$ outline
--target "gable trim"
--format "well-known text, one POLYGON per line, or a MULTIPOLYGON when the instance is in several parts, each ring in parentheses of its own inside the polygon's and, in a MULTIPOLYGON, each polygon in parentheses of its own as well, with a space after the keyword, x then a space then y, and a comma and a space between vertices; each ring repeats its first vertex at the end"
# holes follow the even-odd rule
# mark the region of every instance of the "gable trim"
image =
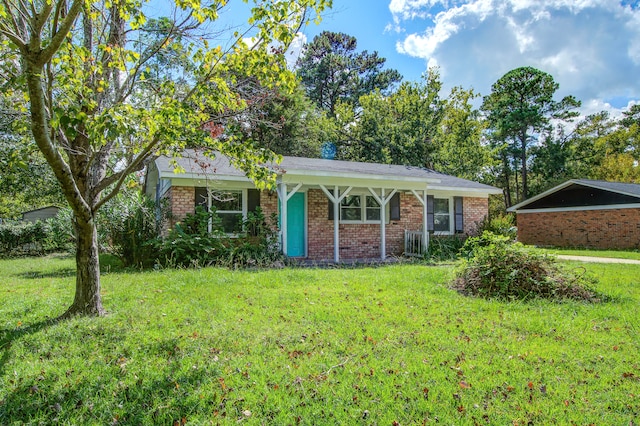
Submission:
MULTIPOLYGON (((626 204, 604 205, 585 206, 575 207, 552 208, 538 209, 531 209, 517 210, 516 213, 519 214, 557 212, 583 211, 598 210, 608 210, 631 209, 640 209, 640 203, 636 203, 634 204, 626 204)), ((510 209, 507 211, 515 211, 510 209)))
MULTIPOLYGON (((619 194, 636 198, 638 198, 638 194, 632 194, 625 191, 614 190, 597 185, 596 183, 579 179, 571 179, 557 186, 508 208, 507 211, 510 212, 523 213, 523 208, 532 203, 570 186, 574 184, 600 190, 619 194)), ((573 207, 542 209, 535 209, 527 210, 527 212, 554 211, 569 211, 590 210, 613 209, 621 208, 620 205, 606 205, 604 206, 595 206, 573 207)), ((632 207, 621 207, 624 208, 634 208, 632 207)), ((628 205, 633 207, 633 204, 628 205)))

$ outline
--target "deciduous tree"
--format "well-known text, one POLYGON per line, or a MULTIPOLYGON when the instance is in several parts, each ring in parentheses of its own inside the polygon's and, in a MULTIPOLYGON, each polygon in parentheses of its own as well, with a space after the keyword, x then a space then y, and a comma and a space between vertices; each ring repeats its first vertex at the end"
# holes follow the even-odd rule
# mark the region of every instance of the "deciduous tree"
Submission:
POLYGON ((386 95, 377 90, 360 98, 362 107, 359 117, 348 126, 347 149, 342 155, 350 160, 429 167, 433 167, 434 140, 443 113, 443 102, 439 95, 442 84, 437 69, 431 69, 421 82, 403 82, 395 93, 386 95))
POLYGON ((176 2, 170 17, 160 25, 145 27, 144 3, 139 0, 101 1, 71 0, 7 1, 0 2, 0 41, 5 52, 0 72, 6 95, 19 94, 28 115, 28 125, 35 141, 59 183, 66 200, 73 211, 76 236, 76 287, 74 300, 65 315, 100 315, 104 313, 100 293, 100 275, 95 214, 105 203, 116 195, 129 175, 143 168, 152 156, 164 152, 179 152, 185 145, 209 147, 228 155, 251 176, 264 182, 270 172, 259 165, 269 155, 252 153, 251 144, 242 144, 232 137, 213 138, 203 131, 203 124, 243 112, 252 100, 245 97, 238 75, 249 75, 265 87, 294 88, 294 77, 286 68, 284 52, 310 10, 315 15, 331 4, 331 0, 289 0, 255 3, 246 29, 227 32, 220 14, 229 3, 225 0, 176 2), (153 66, 166 54, 180 57, 171 63, 177 68, 172 74, 159 76, 153 66))

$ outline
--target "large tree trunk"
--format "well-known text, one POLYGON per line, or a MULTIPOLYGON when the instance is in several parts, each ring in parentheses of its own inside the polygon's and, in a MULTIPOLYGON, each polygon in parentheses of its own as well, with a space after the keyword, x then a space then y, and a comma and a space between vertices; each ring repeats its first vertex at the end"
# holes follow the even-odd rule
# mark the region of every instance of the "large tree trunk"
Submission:
POLYGON ((503 164, 502 172, 504 181, 504 186, 503 190, 505 202, 505 209, 511 207, 512 203, 511 191, 510 186, 510 178, 509 167, 507 155, 504 151, 501 155, 503 164))
POLYGON ((100 316, 105 314, 101 299, 100 286, 99 249, 97 238, 97 232, 94 220, 86 221, 77 217, 73 219, 76 233, 76 289, 74 301, 62 317, 64 318, 76 315, 95 316, 100 316))
POLYGON ((521 155, 522 167, 521 171, 522 177, 522 199, 518 201, 525 201, 528 197, 527 160, 527 137, 526 130, 522 131, 520 136, 521 142, 521 155))

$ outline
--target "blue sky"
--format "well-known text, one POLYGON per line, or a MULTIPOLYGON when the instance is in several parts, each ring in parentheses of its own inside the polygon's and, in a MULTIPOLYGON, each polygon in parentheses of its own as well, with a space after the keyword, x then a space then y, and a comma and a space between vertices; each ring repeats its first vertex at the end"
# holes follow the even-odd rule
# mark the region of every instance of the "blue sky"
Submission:
POLYGON ((312 24, 303 30, 307 40, 324 30, 344 32, 357 38, 359 50, 379 51, 380 56, 387 58, 387 66, 399 70, 406 80, 418 80, 431 64, 439 66, 446 92, 455 85, 474 89, 484 95, 490 93, 492 83, 508 71, 519 66, 533 66, 551 74, 560 85, 558 96, 572 94, 582 101, 584 114, 607 109, 614 114, 640 100, 640 0, 334 0, 334 5, 318 26, 312 24))

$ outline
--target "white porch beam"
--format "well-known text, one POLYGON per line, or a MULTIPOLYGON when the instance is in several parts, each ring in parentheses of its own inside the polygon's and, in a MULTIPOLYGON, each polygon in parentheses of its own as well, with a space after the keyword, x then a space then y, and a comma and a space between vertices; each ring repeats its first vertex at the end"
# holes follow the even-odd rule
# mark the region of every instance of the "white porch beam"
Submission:
POLYGON ((333 194, 323 185, 321 183, 320 187, 325 194, 329 200, 333 202, 334 219, 334 262, 339 263, 339 226, 340 208, 339 210, 340 203, 349 193, 353 187, 349 186, 340 196, 339 190, 339 186, 334 186, 333 194))
POLYGON ((373 188, 369 187, 368 190, 376 200, 381 207, 380 216, 381 224, 380 228, 381 232, 381 258, 382 260, 386 259, 386 206, 391 199, 397 191, 397 189, 393 189, 391 193, 387 196, 385 196, 385 189, 381 187, 381 193, 379 197, 377 193, 373 188))

